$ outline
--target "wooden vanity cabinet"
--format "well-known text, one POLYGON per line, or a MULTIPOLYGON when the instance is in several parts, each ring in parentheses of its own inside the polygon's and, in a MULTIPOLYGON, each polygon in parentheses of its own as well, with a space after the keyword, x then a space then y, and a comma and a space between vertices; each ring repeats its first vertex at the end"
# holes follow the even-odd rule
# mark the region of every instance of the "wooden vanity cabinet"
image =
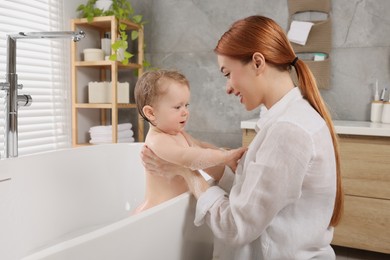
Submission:
MULTIPOLYGON (((351 135, 339 135, 342 176, 345 204, 343 216, 340 224, 336 227, 332 244, 341 246, 385 253, 390 253, 390 142, 390 137, 378 137, 351 135)), ((256 134, 254 130, 250 129, 243 129, 243 133, 242 140, 243 146, 248 146, 256 134)))
POLYGON ((242 132, 242 146, 247 147, 248 147, 251 142, 254 138, 256 134, 255 130, 249 129, 243 129, 242 132))
POLYGON ((333 244, 337 245, 386 253, 390 253, 390 148, 390 137, 376 137, 349 135, 340 135, 340 145, 342 177, 345 197, 345 203, 344 214, 340 224, 335 229, 333 244))

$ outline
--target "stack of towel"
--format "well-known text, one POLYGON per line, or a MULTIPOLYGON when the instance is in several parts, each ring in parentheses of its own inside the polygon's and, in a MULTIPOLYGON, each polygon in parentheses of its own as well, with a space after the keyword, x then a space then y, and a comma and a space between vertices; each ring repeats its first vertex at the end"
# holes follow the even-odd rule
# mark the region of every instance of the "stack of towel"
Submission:
MULTIPOLYGON (((93 144, 97 144, 112 143, 112 127, 113 126, 110 125, 106 126, 95 126, 91 127, 89 131, 91 139, 90 138, 90 143, 93 144)), ((129 123, 125 123, 123 124, 118 124, 117 129, 117 142, 120 143, 134 142, 133 131, 131 130, 132 126, 133 125, 129 123)))

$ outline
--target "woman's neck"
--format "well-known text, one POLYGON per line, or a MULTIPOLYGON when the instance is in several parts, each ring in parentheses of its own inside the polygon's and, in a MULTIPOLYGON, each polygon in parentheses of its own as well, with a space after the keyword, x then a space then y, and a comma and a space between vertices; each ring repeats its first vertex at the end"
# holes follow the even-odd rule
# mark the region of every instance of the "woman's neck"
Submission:
POLYGON ((295 87, 289 71, 281 71, 278 69, 270 66, 265 78, 267 82, 267 86, 268 92, 267 97, 264 103, 268 110, 276 103, 286 95, 289 91, 295 87))

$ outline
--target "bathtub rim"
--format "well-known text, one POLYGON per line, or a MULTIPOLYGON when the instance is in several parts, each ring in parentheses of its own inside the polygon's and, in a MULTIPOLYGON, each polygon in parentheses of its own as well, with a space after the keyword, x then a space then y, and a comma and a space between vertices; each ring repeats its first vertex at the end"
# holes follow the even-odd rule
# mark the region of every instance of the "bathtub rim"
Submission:
POLYGON ((97 229, 89 232, 50 246, 48 247, 32 253, 22 258, 21 260, 38 260, 49 256, 56 253, 60 253, 62 251, 92 240, 97 237, 103 236, 118 230, 138 221, 143 218, 154 214, 162 209, 167 208, 176 203, 180 200, 190 200, 192 195, 189 191, 184 193, 161 204, 146 210, 135 215, 130 215, 125 218, 112 223, 108 224, 97 229))
MULTIPOLYGON (((123 147, 130 146, 136 146, 140 145, 140 146, 144 144, 144 142, 134 142, 132 143, 112 143, 93 145, 89 145, 74 147, 70 147, 58 149, 57 150, 45 151, 35 153, 21 156, 13 158, 1 158, 0 160, 0 164, 3 163, 9 163, 11 162, 9 161, 22 159, 28 157, 37 157, 42 156, 46 154, 59 153, 65 152, 77 149, 78 150, 100 149, 110 146, 119 146, 123 147)), ((0 184, 4 182, 11 181, 12 181, 12 172, 8 171, 4 172, 0 172, 0 184)))

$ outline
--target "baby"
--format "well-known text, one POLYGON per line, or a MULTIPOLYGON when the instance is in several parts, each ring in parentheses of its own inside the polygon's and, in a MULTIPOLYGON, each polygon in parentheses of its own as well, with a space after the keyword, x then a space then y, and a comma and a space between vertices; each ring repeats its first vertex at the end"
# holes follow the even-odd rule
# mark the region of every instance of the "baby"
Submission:
MULTIPOLYGON (((184 131, 184 129, 189 117, 189 112, 188 108, 190 95, 189 83, 185 76, 176 71, 164 70, 146 71, 139 79, 135 87, 135 98, 138 110, 141 116, 151 124, 145 140, 145 143, 157 156, 166 161, 189 168, 193 170, 208 169, 214 166, 228 165, 234 168, 246 149, 240 148, 227 151, 197 140, 184 131)), ((180 176, 176 176, 170 179, 164 176, 148 173, 146 170, 146 185, 145 200, 142 205, 137 208, 136 213, 150 208, 179 195, 188 190, 185 180, 180 176)))

